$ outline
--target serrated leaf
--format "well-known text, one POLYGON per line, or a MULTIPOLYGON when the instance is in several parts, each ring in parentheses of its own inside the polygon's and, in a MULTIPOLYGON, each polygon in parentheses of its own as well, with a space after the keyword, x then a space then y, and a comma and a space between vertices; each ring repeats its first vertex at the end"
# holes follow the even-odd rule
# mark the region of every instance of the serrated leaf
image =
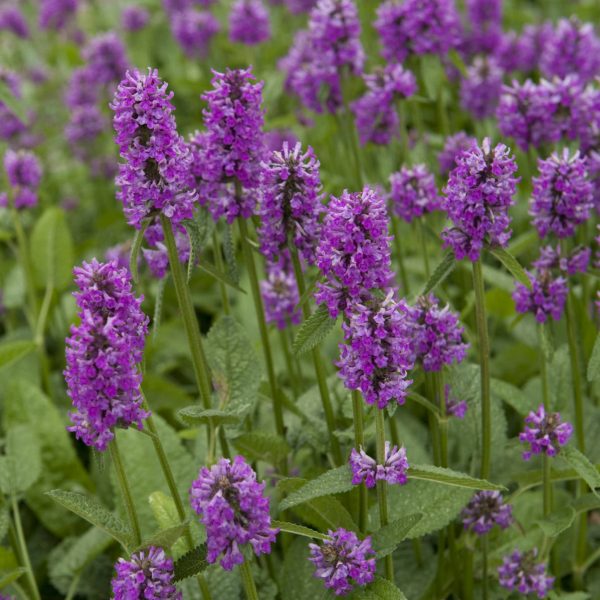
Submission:
POLYGON ((208 567, 208 563, 206 559, 207 550, 205 544, 201 544, 185 554, 174 563, 174 570, 173 581, 177 582, 195 575, 202 572, 208 567))
POLYGON ((242 288, 225 273, 218 270, 216 266, 215 266, 204 258, 202 258, 198 264, 199 268, 207 273, 219 281, 225 284, 242 293, 246 294, 247 292, 242 288))
POLYGON ((331 318, 326 305, 321 305, 300 327, 293 342, 292 349, 295 356, 299 356, 311 350, 320 344, 327 336, 334 327, 336 320, 331 318))
POLYGON ((587 373, 587 378, 590 383, 599 379, 600 379, 600 334, 598 334, 595 341, 590 359, 588 364, 587 373))
POLYGON ((316 498, 332 494, 343 493, 353 488, 351 471, 348 465, 343 466, 327 471, 315 479, 311 480, 297 491, 291 494, 283 500, 280 506, 280 510, 285 510, 294 506, 316 498))
POLYGON ((496 490, 505 491, 506 487, 485 480, 472 477, 466 474, 449 469, 430 465, 414 465, 408 468, 408 475, 409 479, 421 480, 433 482, 447 486, 465 488, 473 490, 496 490))
POLYGON ((511 406, 516 412, 522 416, 526 416, 533 408, 531 400, 522 390, 507 382, 498 379, 492 378, 490 386, 491 388, 491 393, 495 395, 502 400, 511 406))
POLYGON ((280 589, 285 592, 285 600, 304 600, 308 599, 321 600, 324 594, 323 582, 314 576, 314 565, 308 560, 309 554, 308 541, 301 538, 295 538, 285 551, 281 573, 281 582, 280 589))
POLYGON ((5 587, 18 580, 21 576, 27 572, 27 569, 23 567, 18 567, 7 572, 0 572, 0 589, 5 587))
POLYGON ((24 340, 15 340, 17 341, 8 342, 0 345, 0 369, 18 361, 26 356, 36 348, 36 344, 32 341, 24 340))
POLYGON ((137 549, 138 551, 151 546, 160 547, 166 549, 170 549, 185 533, 188 527, 188 523, 186 522, 162 530, 143 540, 142 544, 137 549))
POLYGON ((350 600, 407 600, 403 592, 393 583, 385 579, 376 578, 374 582, 369 585, 364 589, 358 587, 349 597, 350 600))
POLYGON ((223 240, 223 252, 227 268, 227 272, 232 281, 239 285, 240 279, 239 270, 236 258, 234 241, 231 226, 226 224, 224 229, 223 240))
POLYGON ((240 421, 240 416, 231 412, 215 409, 205 409, 199 405, 190 405, 179 410, 177 413, 178 418, 186 424, 192 426, 213 421, 215 425, 236 423, 240 421))
POLYGON ((576 512, 572 506, 566 506, 551 513, 542 519, 535 522, 542 530, 547 537, 556 537, 571 526, 574 521, 576 516, 576 512))
POLYGON ((284 532, 290 533, 297 535, 314 539, 327 540, 328 536, 313 529, 304 526, 282 521, 273 520, 271 524, 273 528, 277 528, 284 532))
POLYGON ((561 448, 559 456, 564 459, 588 485, 593 492, 600 497, 600 474, 597 469, 589 460, 589 459, 572 445, 568 445, 561 448))
POLYGON ((457 262, 452 252, 447 252, 441 261, 436 267, 430 278, 427 282, 420 295, 426 295, 433 291, 435 288, 447 278, 457 265, 457 262))
POLYGON ((531 282, 524 269, 516 258, 503 248, 489 247, 488 245, 488 249, 492 255, 500 261, 508 271, 512 274, 515 279, 524 285, 529 289, 531 289, 531 282))
POLYGON ((68 227, 64 211, 56 207, 51 207, 46 210, 36 223, 33 229, 30 242, 30 253, 37 282, 39 287, 52 287, 60 292, 71 284, 72 276, 72 266, 74 262, 74 253, 72 237, 68 227))
POLYGON ((396 548, 406 537, 411 530, 423 517, 423 513, 414 513, 400 518, 375 531, 372 535, 372 545, 378 559, 382 558, 392 553, 396 548))
POLYGON ((86 496, 83 494, 61 490, 53 490, 45 493, 55 501, 61 505, 104 531, 120 543, 127 549, 131 546, 133 539, 132 533, 128 526, 117 516, 104 507, 99 501, 94 498, 86 496))
POLYGON ((257 431, 247 433, 243 434, 231 441, 238 451, 251 461, 260 460, 274 464, 282 460, 290 453, 291 449, 285 440, 275 434, 271 434, 257 431))

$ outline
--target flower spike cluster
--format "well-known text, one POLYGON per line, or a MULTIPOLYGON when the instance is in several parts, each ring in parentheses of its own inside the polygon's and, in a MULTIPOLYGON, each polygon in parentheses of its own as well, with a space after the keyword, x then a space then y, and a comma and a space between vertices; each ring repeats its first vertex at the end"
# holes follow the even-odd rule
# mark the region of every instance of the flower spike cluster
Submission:
POLYGON ((550 316, 557 321, 561 318, 565 305, 568 293, 568 287, 566 279, 560 276, 555 277, 549 269, 540 269, 535 273, 527 270, 527 275, 531 283, 531 289, 520 282, 516 282, 513 294, 517 312, 522 313, 532 313, 539 323, 545 323, 550 316))
POLYGON ((554 581, 554 577, 548 576, 546 572, 546 564, 536 562, 537 554, 537 549, 534 550, 523 553, 518 550, 503 558, 503 564, 498 568, 499 582, 501 586, 514 591, 517 591, 524 595, 533 593, 537 594, 538 598, 545 598, 552 588, 554 581))
POLYGON ((362 447, 357 450, 353 448, 350 457, 349 462, 353 476, 352 483, 357 485, 364 482, 368 489, 375 487, 377 481, 386 481, 391 485, 395 484, 404 485, 407 481, 407 470, 409 466, 404 447, 392 446, 389 441, 385 441, 385 456, 384 463, 380 465, 371 457, 367 455, 365 451, 362 447))
POLYGON ((464 529, 472 529, 477 535, 482 535, 490 531, 496 523, 502 529, 509 527, 513 521, 512 512, 512 505, 504 503, 501 493, 497 491, 478 491, 471 499, 468 504, 461 513, 464 529))
POLYGON ((438 158, 441 176, 447 176, 451 170, 455 169, 456 163, 456 159, 463 151, 467 151, 476 143, 476 139, 462 131, 446 138, 443 150, 439 153, 438 158))
POLYGON ((402 167, 400 171, 392 173, 389 178, 390 184, 390 199, 392 207, 399 217, 410 223, 414 219, 439 209, 441 202, 433 174, 429 172, 426 166, 422 164, 418 164, 412 167, 402 167))
POLYGON ((140 387, 142 376, 137 366, 142 360, 148 319, 141 309, 141 298, 136 298, 132 292, 130 274, 126 269, 119 269, 115 263, 100 263, 95 260, 74 269, 75 281, 80 291, 75 293, 81 324, 71 327, 71 335, 66 341, 66 369, 64 373, 70 396, 76 411, 69 415, 73 424, 69 429, 87 445, 103 451, 114 436, 113 428, 118 427, 127 428, 134 424, 141 430, 143 419, 150 414, 142 409, 140 387))
POLYGON ((295 276, 290 261, 288 253, 285 258, 275 263, 266 262, 267 279, 261 281, 260 285, 264 306, 266 321, 270 323, 275 323, 279 329, 284 329, 291 324, 300 324, 302 316, 298 305, 300 299, 295 276))
POLYGON ((254 45, 259 44, 269 39, 271 34, 269 15, 261 0, 236 0, 231 8, 229 18, 230 38, 232 42, 237 42, 248 45, 254 45))
MULTIPOLYGON (((38 200, 37 192, 40 182, 42 174, 42 168, 37 158, 32 152, 23 150, 16 151, 8 149, 4 157, 4 165, 7 175, 9 183, 12 189, 12 203, 16 209, 30 208, 36 205, 38 200)), ((4 207, 8 206, 8 195, 5 193, 0 193, 0 207, 4 207)))
POLYGON ((551 457, 557 454, 561 446, 565 445, 569 440, 573 432, 573 428, 571 424, 567 422, 561 422, 561 417, 559 413, 547 413, 543 405, 540 405, 537 412, 531 411, 525 419, 525 423, 528 425, 524 431, 519 434, 519 440, 530 445, 530 449, 523 453, 523 458, 528 461, 533 454, 539 454, 543 453, 551 457))

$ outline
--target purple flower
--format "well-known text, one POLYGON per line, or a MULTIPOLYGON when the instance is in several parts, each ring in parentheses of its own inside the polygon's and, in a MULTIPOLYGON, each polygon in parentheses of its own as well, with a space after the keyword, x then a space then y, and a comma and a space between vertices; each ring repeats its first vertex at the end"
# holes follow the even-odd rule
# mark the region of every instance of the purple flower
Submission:
POLYGON ((527 272, 532 287, 530 289, 520 282, 516 282, 513 294, 517 312, 522 313, 531 312, 539 323, 544 323, 550 316, 555 320, 560 320, 563 312, 568 293, 567 281, 562 277, 553 277, 550 271, 542 269, 535 276, 532 272, 527 272))
POLYGON ((468 409, 468 405, 466 401, 455 398, 450 395, 451 390, 450 386, 446 383, 444 390, 446 409, 447 414, 461 420, 464 418, 468 409))
POLYGON ((545 246, 540 249, 540 257, 532 263, 538 271, 545 270, 558 270, 570 276, 580 273, 584 273, 587 269, 591 255, 590 248, 578 247, 572 250, 568 255, 564 256, 561 252, 560 247, 554 248, 551 246, 545 246))
POLYGON ((536 563, 537 553, 537 548, 531 551, 523 553, 517 550, 503 558, 503 564, 498 568, 499 582, 501 586, 525 594, 536 593, 539 598, 545 598, 547 594, 552 588, 554 581, 554 577, 546 575, 546 567, 544 563, 536 563))
POLYGON ((308 12, 313 8, 317 1, 318 0, 283 0, 289 11, 293 14, 300 14, 308 12))
POLYGON ((66 341, 66 369, 64 373, 70 397, 76 410, 70 417, 73 424, 69 429, 87 445, 103 451, 114 436, 113 427, 127 428, 133 424, 142 429, 142 420, 149 415, 141 406, 140 384, 142 377, 137 365, 142 359, 148 319, 141 309, 142 298, 136 298, 132 292, 130 275, 127 269, 119 269, 115 263, 100 263, 94 259, 74 269, 75 281, 80 291, 75 293, 81 324, 71 327, 71 335, 66 341))
MULTIPOLYGON (((8 149, 5 154, 4 159, 4 165, 7 175, 9 184, 12 188, 12 203, 16 209, 30 208, 36 205, 38 200, 37 191, 40 183, 42 172, 41 166, 37 158, 32 152, 23 150, 15 151, 8 149)), ((8 206, 8 195, 3 193, 0 197, 0 206, 8 206)))
POLYGON ((523 453, 524 460, 529 460, 533 454, 545 453, 546 455, 551 457, 557 454, 561 446, 565 445, 571 437, 573 430, 572 425, 567 422, 561 423, 561 417, 559 413, 553 413, 547 414, 543 405, 540 405, 537 412, 531 411, 525 419, 527 426, 525 430, 519 434, 519 440, 530 445, 530 449, 523 453))
POLYGON ((206 525, 208 554, 207 561, 212 564, 222 555, 220 563, 224 569, 229 570, 245 561, 240 546, 250 543, 256 555, 268 554, 279 530, 271 528, 271 520, 269 512, 269 498, 264 496, 265 484, 256 482, 256 474, 241 456, 236 456, 232 462, 228 459, 221 459, 210 468, 204 467, 200 469, 197 479, 193 481, 190 493, 191 505, 194 511, 200 515, 202 524, 206 525))
POLYGON ((65 128, 65 137, 69 144, 74 155, 81 161, 91 163, 94 158, 97 158, 97 149, 94 145, 94 143, 106 129, 108 124, 107 118, 96 105, 90 105, 86 106, 80 106, 73 109, 70 115, 69 121, 65 128))
POLYGON ((413 354, 413 361, 421 363, 425 371, 440 371, 444 365, 450 365, 454 362, 460 363, 464 358, 469 344, 462 343, 462 335, 464 328, 460 327, 457 315, 450 310, 449 306, 439 308, 439 300, 431 294, 427 297, 423 296, 419 297, 414 307, 409 307, 408 312, 410 327, 410 337, 413 354))
POLYGON ((385 0, 377 10, 377 19, 374 25, 379 34, 382 48, 381 54, 387 61, 402 63, 410 55, 436 54, 443 57, 450 49, 456 47, 460 39, 460 19, 453 0, 409 0, 399 3, 394 0, 385 0))
POLYGON ((586 221, 590 216, 593 205, 593 187, 587 172, 587 159, 580 157, 579 151, 570 156, 569 148, 564 148, 561 156, 555 152, 546 160, 538 159, 539 176, 533 178, 533 191, 529 213, 533 218, 533 223, 541 237, 545 237, 550 231, 560 238, 571 237, 575 232, 576 227, 586 221))
POLYGON ((9 4, 1 7, 0 10, 0 30, 10 31, 19 38, 25 39, 29 37, 29 27, 24 15, 20 8, 14 5, 9 4))
POLYGON ((367 86, 367 92, 351 104, 351 108, 355 115, 360 140, 363 145, 369 142, 382 145, 388 144, 393 137, 397 137, 399 132, 399 118, 394 104, 396 100, 412 96, 416 90, 416 79, 412 73, 399 64, 391 64, 371 75, 365 75, 363 78, 367 86))
POLYGON ((291 149, 285 141, 282 148, 272 153, 267 161, 262 163, 262 179, 260 188, 258 214, 262 220, 258 232, 262 253, 271 261, 276 261, 289 244, 293 244, 303 259, 309 264, 314 264, 320 229, 319 217, 323 210, 321 202, 321 183, 319 173, 319 163, 310 147, 304 153, 299 142, 291 149))
POLYGON ((93 72, 85 66, 73 70, 65 94, 64 99, 66 104, 70 109, 74 109, 78 107, 84 107, 88 109, 96 103, 99 97, 99 88, 96 84, 93 72))
POLYGON ((43 29, 47 29, 62 30, 73 17, 77 11, 78 5, 78 0, 40 0, 39 17, 39 26, 43 29))
POLYGON ((95 86, 107 85, 113 83, 117 83, 123 79, 129 66, 129 62, 126 56, 125 48, 123 43, 116 33, 112 32, 109 32, 93 37, 83 51, 83 57, 88 63, 86 67, 90 74, 90 79, 95 86))
POLYGON ((112 581, 112 589, 115 600, 134 600, 140 598, 151 600, 182 600, 182 595, 172 583, 173 575, 173 561, 165 555, 164 549, 157 547, 151 546, 146 550, 142 550, 131 555, 129 562, 121 557, 115 565, 116 575, 112 581))
POLYGON ((220 25, 218 21, 212 14, 207 11, 199 11, 192 8, 174 14, 171 19, 171 29, 174 37, 179 44, 186 55, 190 58, 204 58, 207 54, 212 39, 220 31, 220 25))
POLYGON ((361 541, 355 533, 341 528, 334 531, 329 529, 327 539, 323 541, 321 546, 313 543, 309 544, 311 555, 309 559, 316 567, 314 576, 323 580, 326 589, 332 589, 337 596, 347 595, 355 586, 363 586, 373 581, 376 568, 376 564, 370 536, 361 541))
POLYGON ((115 113, 113 122, 116 133, 115 140, 119 147, 121 156, 126 162, 119 165, 119 174, 116 180, 118 188, 117 197, 123 204, 126 217, 129 224, 139 229, 143 219, 159 212, 167 217, 176 225, 185 219, 191 218, 196 194, 189 189, 194 184, 191 180, 191 152, 177 131, 171 100, 173 93, 167 93, 167 84, 161 81, 156 70, 149 69, 147 74, 143 75, 138 71, 127 72, 126 78, 120 83, 111 106, 115 113))
POLYGON ((397 484, 402 485, 407 482, 407 470, 409 466, 406 456, 406 450, 402 447, 395 446, 391 447, 390 442, 386 440, 385 445, 385 457, 384 464, 378 465, 374 459, 367 455, 362 447, 357 450, 353 448, 350 457, 349 462, 353 476, 352 483, 357 486, 364 481, 366 486, 369 488, 375 487, 377 481, 386 481, 390 484, 397 484))
POLYGON ((123 8, 121 12, 121 25, 125 31, 134 32, 141 30, 147 25, 150 19, 150 14, 143 6, 131 5, 123 8))
POLYGON ((271 29, 268 11, 260 0, 236 0, 230 9, 229 22, 229 34, 231 42, 237 42, 248 45, 254 45, 259 44, 267 40, 271 37, 271 29))
MULTIPOLYGON (((168 252, 164 240, 161 224, 157 222, 152 224, 147 228, 144 236, 150 247, 142 249, 142 253, 153 277, 161 279, 167 274, 169 267, 169 263, 168 252)), ((182 224, 174 228, 174 235, 179 261, 184 264, 189 261, 191 251, 189 238, 186 229, 182 224)))
POLYGON ((489 138, 484 138, 481 148, 476 144, 456 158, 457 166, 451 171, 448 183, 444 191, 443 206, 454 226, 441 232, 445 247, 451 247, 459 261, 466 256, 472 261, 477 261, 485 242, 493 246, 505 247, 510 236, 508 208, 512 205, 517 183, 519 179, 513 176, 517 169, 517 165, 508 148, 503 144, 498 144, 492 149, 489 138))
POLYGON ((502 87, 503 71, 493 57, 476 57, 473 62, 467 69, 466 76, 462 77, 460 90, 461 104, 464 109, 470 112, 475 119, 482 119, 495 113, 496 108, 502 87))
POLYGON ((424 164, 418 164, 412 167, 402 167, 400 171, 391 174, 389 179, 390 183, 390 201, 395 213, 401 218, 410 223, 415 219, 440 208, 441 200, 439 196, 434 177, 424 164))
MULTIPOLYGON (((25 133, 27 126, 18 116, 14 114, 7 104, 0 100, 0 139, 7 140, 12 140, 21 134, 25 133)), ((21 81, 17 74, 0 67, 0 80, 4 83, 16 101, 21 99, 21 81)))
POLYGON ((460 132, 446 138, 443 150, 438 155, 438 160, 440 168, 440 174, 443 176, 447 176, 449 172, 455 168, 456 164, 456 159, 462 152, 470 149, 477 141, 474 137, 470 136, 461 130, 460 132))
POLYGON ((470 25, 470 30, 467 37, 467 45, 469 52, 473 54, 480 53, 488 53, 492 52, 497 48, 501 41, 502 35, 502 0, 466 0, 466 7, 470 25))
MULTIPOLYGON (((275 263, 267 263, 266 269, 267 273, 267 279, 262 281, 260 285, 267 323, 275 323, 278 328, 283 330, 291 324, 299 324, 303 315, 298 307, 299 297, 296 280, 288 258, 275 263)), ((288 257, 287 252, 283 257, 288 257)))
POLYGON ((317 265, 328 281, 319 283, 315 295, 318 304, 325 303, 332 317, 336 317, 340 311, 344 312, 353 300, 369 295, 370 290, 386 288, 392 280, 391 261, 388 230, 389 226, 389 218, 383 198, 375 190, 365 187, 361 193, 350 193, 345 190, 339 198, 333 196, 326 210, 317 252, 317 265))
POLYGON ((371 405, 376 404, 379 409, 385 408, 391 400, 396 400, 400 405, 404 403, 407 389, 412 381, 407 378, 407 373, 414 365, 411 354, 410 325, 407 318, 408 308, 403 301, 398 302, 393 297, 394 293, 392 289, 384 300, 374 299, 365 304, 354 299, 346 313, 346 320, 343 324, 345 343, 340 345, 340 358, 337 365, 340 369, 339 375, 348 389, 361 391, 366 402, 371 405))
POLYGON ((512 512, 512 506, 509 504, 504 504, 502 494, 497 491, 478 491, 471 499, 461 513, 464 529, 471 529, 479 535, 483 535, 491 530, 496 523, 501 529, 505 529, 510 526, 513 521, 512 512))
POLYGON ((129 271, 129 267, 131 247, 131 242, 129 241, 112 246, 105 251, 105 260, 108 262, 113 262, 118 269, 125 269, 129 271))

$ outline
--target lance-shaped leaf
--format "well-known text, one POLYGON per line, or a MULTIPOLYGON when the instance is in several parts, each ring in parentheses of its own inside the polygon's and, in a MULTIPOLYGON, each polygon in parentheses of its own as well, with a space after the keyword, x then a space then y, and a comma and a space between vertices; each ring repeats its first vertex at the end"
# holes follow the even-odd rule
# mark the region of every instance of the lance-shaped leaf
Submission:
POLYGON ((292 348, 294 355, 299 356, 311 350, 320 344, 327 336, 334 327, 336 320, 331 318, 326 305, 321 305, 307 320, 303 322, 293 342, 292 348))
POLYGON ((536 521, 536 523, 542 530, 547 537, 556 537, 571 526, 575 519, 576 513, 575 509, 571 506, 566 506, 549 514, 541 520, 536 521))
POLYGON ((516 258, 506 250, 502 248, 492 247, 488 247, 488 249, 492 255, 498 259, 513 276, 518 281, 524 285, 529 289, 531 289, 531 283, 524 269, 516 258))
POLYGON ((141 550, 153 546, 168 549, 172 547, 185 533, 188 527, 188 523, 186 522, 173 526, 158 532, 143 541, 136 550, 141 550))
POLYGON ((416 513, 404 516, 382 527, 372 534, 372 546, 376 553, 378 559, 382 558, 392 553, 403 540, 405 540, 408 534, 423 517, 423 513, 416 513))
POLYGON ((204 258, 202 258, 198 263, 199 268, 207 273, 219 281, 231 287, 237 291, 246 294, 247 292, 231 279, 229 275, 221 271, 215 266, 204 258))
POLYGON ((205 544, 201 544, 179 558, 174 565, 174 572, 173 581, 177 582, 195 575, 202 572, 208 567, 208 563, 206 559, 207 551, 205 544))
POLYGON ((287 522, 273 520, 271 524, 273 528, 277 528, 284 532, 290 533, 297 535, 314 539, 326 540, 328 536, 322 533, 308 527, 287 522))
POLYGON ((466 474, 449 469, 430 465, 414 465, 408 468, 408 479, 420 480, 433 482, 447 486, 472 489, 477 490, 497 490, 502 491, 507 489, 504 486, 492 483, 486 480, 472 477, 466 474))
POLYGON ((568 445, 560 449, 560 457, 564 459, 590 487, 593 493, 600 497, 600 474, 595 466, 590 462, 588 458, 572 445, 568 445))
POLYGON ((6 454, 0 457, 0 491, 7 495, 18 494, 25 492, 35 483, 40 475, 41 470, 40 447, 39 442, 32 428, 23 425, 19 425, 10 429, 7 434, 6 445, 6 454))
POLYGON ((393 583, 385 579, 377 578, 374 582, 365 588, 359 588, 348 597, 352 600, 407 600, 403 592, 393 583))
POLYGON ((289 446, 285 440, 277 435, 258 431, 254 431, 243 434, 231 441, 238 451, 251 461, 262 460, 274 464, 285 458, 291 450, 289 446))
POLYGON ((37 347, 33 341, 23 340, 15 340, 17 341, 8 342, 0 345, 0 368, 7 366, 25 357, 37 347))
POLYGON ((435 288, 447 278, 457 265, 457 262, 452 252, 447 252, 441 261, 436 267, 430 278, 427 282, 420 295, 426 295, 433 291, 435 288))
POLYGON ((201 406, 196 404, 182 408, 177 413, 178 418, 187 425, 194 426, 204 423, 211 422, 216 425, 225 424, 233 424, 240 421, 240 415, 222 410, 216 409, 205 409, 201 406))

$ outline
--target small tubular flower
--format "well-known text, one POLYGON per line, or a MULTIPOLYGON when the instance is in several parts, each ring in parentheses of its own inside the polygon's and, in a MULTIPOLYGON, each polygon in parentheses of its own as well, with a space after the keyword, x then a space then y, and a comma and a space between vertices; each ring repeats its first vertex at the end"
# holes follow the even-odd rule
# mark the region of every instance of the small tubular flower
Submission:
POLYGON ((209 11, 199 11, 193 8, 174 13, 170 21, 172 33, 175 39, 178 43, 188 58, 203 58, 207 55, 211 41, 221 28, 219 22, 209 11))
POLYGON ((401 218, 410 223, 415 219, 439 209, 441 205, 441 200, 436 186, 435 179, 424 164, 418 164, 412 167, 402 167, 400 171, 391 174, 389 179, 390 183, 390 202, 395 213, 401 218))
POLYGON ((537 548, 531 551, 523 553, 517 550, 503 558, 503 564, 498 568, 499 582, 502 587, 525 594, 535 593, 540 598, 545 598, 552 588, 554 581, 554 577, 548 576, 546 572, 546 564, 536 562, 537 554, 537 548))
POLYGON ((526 427, 524 431, 519 434, 519 441, 530 445, 530 449, 523 453, 524 460, 529 460, 533 454, 539 454, 543 453, 551 457, 556 455, 562 446, 568 442, 573 432, 573 426, 568 422, 561 422, 561 417, 559 413, 547 413, 543 405, 540 405, 537 412, 531 411, 525 419, 526 427))
POLYGON ((464 109, 471 113, 475 119, 481 119, 494 115, 502 88, 504 72, 493 57, 476 57, 471 65, 467 68, 466 75, 461 78, 460 91, 461 104, 464 109))
POLYGON ((236 0, 230 9, 229 22, 229 30, 230 40, 248 45, 255 45, 263 42, 267 40, 271 37, 271 31, 269 15, 268 11, 260 0, 236 0))
POLYGON ((266 320, 269 323, 275 323, 278 328, 283 330, 291 324, 300 324, 302 316, 298 306, 300 298, 295 277, 289 261, 289 255, 286 254, 284 258, 276 263, 266 263, 267 278, 260 283, 261 292, 263 300, 266 320))
POLYGON ((409 466, 406 456, 406 451, 404 447, 392 446, 389 441, 385 441, 385 457, 383 465, 378 465, 374 459, 367 455, 362 447, 357 450, 353 448, 350 457, 349 462, 353 476, 352 483, 358 485, 364 481, 365 485, 369 488, 375 487, 377 481, 386 481, 391 485, 395 484, 404 485, 407 481, 407 470, 409 466))
MULTIPOLYGON (((4 161, 4 166, 7 174, 8 182, 11 187, 12 203, 16 209, 30 208, 36 205, 38 200, 37 192, 40 182, 42 174, 42 169, 38 159, 31 151, 21 150, 16 151, 9 149, 5 152, 4 161)), ((8 197, 5 193, 0 196, 0 206, 7 206, 8 202, 8 197)))
POLYGON ((443 176, 447 176, 451 170, 455 169, 456 163, 456 159, 462 152, 470 149, 477 141, 474 137, 470 136, 461 130, 460 132, 446 138, 443 149, 438 155, 438 159, 440 170, 440 174, 443 176))
POLYGON ((488 532, 497 524, 501 529, 505 529, 510 526, 513 521, 512 512, 512 505, 503 503, 503 498, 500 492, 496 491, 478 491, 471 499, 461 514, 464 528, 472 530, 480 536, 488 532))

